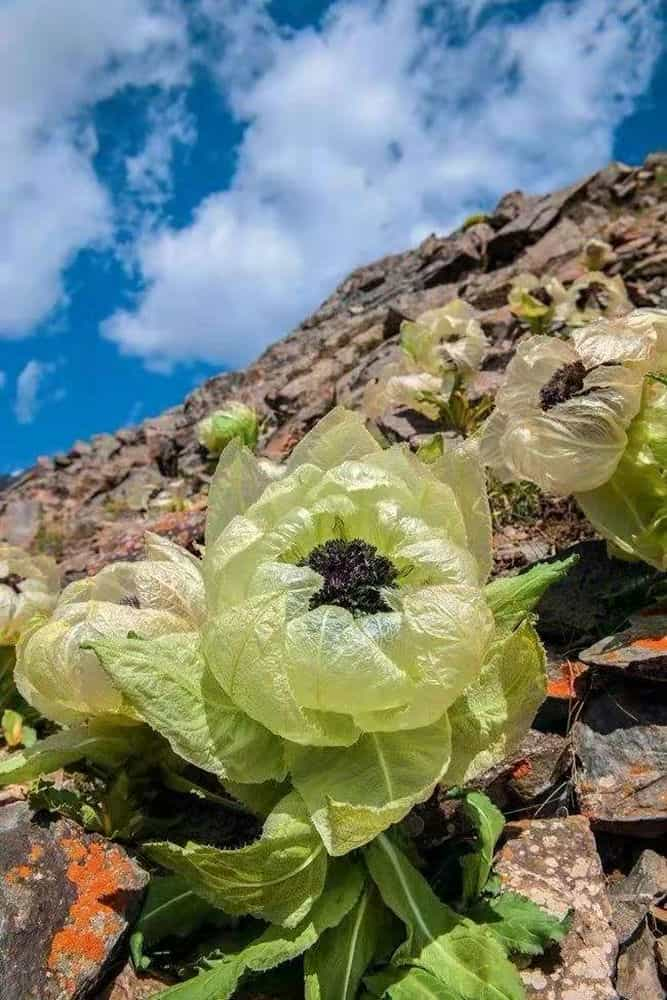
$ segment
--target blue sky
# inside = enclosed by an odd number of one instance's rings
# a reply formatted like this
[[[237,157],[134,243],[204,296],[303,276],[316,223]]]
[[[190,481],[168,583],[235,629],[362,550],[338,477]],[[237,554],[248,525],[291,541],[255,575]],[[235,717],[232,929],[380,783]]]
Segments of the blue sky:
[[[665,8],[660,0],[536,0],[508,3],[497,0],[331,0],[114,0],[109,5],[70,0],[0,0],[0,473],[15,470],[89,435],[138,421],[181,400],[197,383],[216,371],[243,365],[305,317],[353,266],[415,244],[431,231],[447,231],[472,211],[488,208],[508,189],[544,191],[570,182],[615,158],[638,164],[650,150],[667,148],[667,69]]]

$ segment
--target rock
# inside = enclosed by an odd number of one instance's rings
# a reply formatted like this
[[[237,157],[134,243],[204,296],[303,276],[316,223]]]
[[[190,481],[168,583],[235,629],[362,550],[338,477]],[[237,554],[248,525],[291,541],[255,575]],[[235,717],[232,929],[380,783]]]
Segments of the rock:
[[[667,978],[667,936],[656,939],[655,946],[656,958],[660,974],[665,978]]]
[[[0,520],[0,538],[4,538],[9,544],[26,547],[30,547],[39,530],[42,514],[42,507],[38,500],[30,499],[16,499],[8,503],[3,516]]]
[[[644,921],[649,909],[667,895],[667,860],[653,850],[644,850],[628,876],[610,885],[609,896],[612,909],[612,922],[616,931],[620,944],[625,944],[635,933],[640,925]]]
[[[611,910],[606,894],[604,877],[593,837],[587,820],[579,815],[562,819],[530,820],[507,824],[508,841],[500,852],[496,867],[505,888],[522,894],[561,918],[573,910],[571,929],[557,952],[549,952],[521,973],[528,1000],[617,1000],[613,977],[618,947],[615,934],[610,922]]]
[[[618,960],[616,985],[619,993],[625,1000],[659,1000],[664,997],[664,992],[661,984],[657,965],[654,936],[649,927],[645,924],[641,932],[623,951]]]
[[[95,1000],[145,1000],[165,990],[171,983],[165,979],[158,979],[151,975],[138,975],[129,961],[114,980]]]
[[[576,793],[581,811],[596,828],[642,836],[658,836],[667,831],[667,705],[662,685],[607,677],[602,688],[594,689],[585,702],[581,714],[572,731],[573,747],[579,763],[575,778]]]
[[[487,251],[490,260],[504,262],[519,250],[534,243],[556,223],[565,207],[581,193],[587,182],[584,181],[552,194],[532,199],[523,207],[515,217],[498,231],[488,245]]]
[[[559,551],[558,559],[576,554],[578,561],[561,582],[549,588],[537,607],[540,633],[543,638],[569,651],[584,647],[608,632],[610,616],[623,617],[630,611],[642,608],[646,603],[646,596],[650,588],[659,578],[659,572],[638,562],[634,563],[608,557],[605,542],[591,540],[582,542]]]
[[[0,996],[18,1000],[82,1000],[95,997],[97,984],[104,978],[141,903],[148,876],[120,846],[83,832],[77,825],[63,819],[46,826],[33,822],[28,804],[20,802],[0,807],[0,970]]]
[[[658,681],[667,681],[667,608],[649,609],[630,618],[630,627],[602,640],[580,653],[579,657],[583,662],[605,670],[619,671],[630,677],[636,677]]]
[[[569,741],[555,733],[547,733],[531,728],[521,742],[505,760],[476,779],[474,785],[482,789],[500,809],[511,812],[521,807],[527,812],[533,807],[539,808],[542,814],[541,806],[559,784],[563,784],[563,778],[569,767]],[[559,801],[554,797],[553,806],[558,807]]]

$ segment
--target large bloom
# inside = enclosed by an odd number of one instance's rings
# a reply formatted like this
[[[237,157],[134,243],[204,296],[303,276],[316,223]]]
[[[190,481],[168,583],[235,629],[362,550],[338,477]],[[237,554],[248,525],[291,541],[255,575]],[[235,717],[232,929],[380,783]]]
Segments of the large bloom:
[[[32,619],[37,615],[49,613],[56,603],[60,584],[60,574],[54,560],[47,556],[31,556],[22,549],[6,545],[0,545],[0,645],[13,645]]]
[[[490,567],[490,519],[482,470],[473,443],[449,449],[428,467],[402,446],[382,451],[356,414],[335,409],[295,448],[283,479],[270,481],[255,458],[235,441],[223,453],[211,488],[203,567],[208,611],[198,637],[187,635],[93,643],[111,679],[140,717],[168,739],[173,749],[187,760],[214,773],[246,801],[254,802],[264,782],[289,779],[331,854],[341,854],[368,841],[428,796],[439,779],[461,782],[497,759],[525,731],[544,692],[544,655],[524,611],[508,624],[485,583]],[[524,580],[520,596],[504,602],[513,612],[526,607]]]
[[[106,567],[94,577],[71,583],[49,609],[50,615],[34,621],[18,644],[15,681],[22,696],[46,717],[63,725],[92,719],[134,719],[135,715],[101,667],[94,653],[81,645],[102,637],[126,637],[130,631],[149,637],[195,630],[203,619],[205,608],[204,590],[198,560],[164,538],[148,534],[146,540],[147,560],[115,563]]]
[[[536,483],[546,491],[563,494],[574,493],[595,527],[626,555],[636,555],[665,569],[665,500],[667,484],[665,467],[666,401],[664,383],[651,376],[667,370],[667,320],[664,311],[637,310],[625,317],[612,321],[603,320],[573,331],[569,340],[533,336],[520,344],[508,368],[506,382],[496,396],[496,409],[485,425],[481,438],[481,455],[501,479],[527,479]]]

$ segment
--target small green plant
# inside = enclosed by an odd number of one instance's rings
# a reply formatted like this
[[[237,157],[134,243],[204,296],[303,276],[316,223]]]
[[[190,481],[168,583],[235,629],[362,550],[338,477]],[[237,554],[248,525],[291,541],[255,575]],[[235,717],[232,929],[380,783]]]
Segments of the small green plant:
[[[488,213],[481,212],[477,213],[473,213],[466,218],[462,224],[462,228],[464,231],[475,225],[488,222],[490,217]]]
[[[197,426],[197,434],[200,444],[207,449],[210,455],[218,457],[231,440],[238,439],[245,445],[252,450],[256,447],[260,432],[260,422],[256,411],[243,403],[232,401],[225,408],[214,412],[201,420]]]

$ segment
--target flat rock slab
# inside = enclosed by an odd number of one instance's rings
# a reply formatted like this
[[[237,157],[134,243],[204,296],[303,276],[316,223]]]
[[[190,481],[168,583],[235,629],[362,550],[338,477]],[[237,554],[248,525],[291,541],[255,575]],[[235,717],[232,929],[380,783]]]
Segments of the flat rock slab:
[[[29,807],[22,801],[0,807],[0,997],[4,1000],[79,1000],[96,996],[96,986],[104,976],[118,946],[141,903],[148,876],[121,847],[95,835],[90,835],[65,819],[44,826],[34,821]]]
[[[667,609],[660,608],[660,613],[645,612],[631,617],[629,628],[601,640],[580,654],[580,658],[583,662],[602,669],[622,671],[629,677],[635,677],[660,681],[667,681]]]
[[[603,689],[592,692],[572,730],[573,747],[579,763],[575,777],[575,788],[581,812],[599,829],[650,837],[659,836],[667,831],[667,703],[664,684],[615,677],[605,676]]]
[[[572,928],[559,948],[543,956],[521,973],[529,1000],[618,1000],[613,981],[618,947],[615,933],[611,924],[611,908],[606,894],[604,875],[588,821],[579,815],[561,819],[529,820],[508,824],[506,831],[509,839],[499,854],[497,866],[504,888],[521,893],[560,918],[573,911]]]

